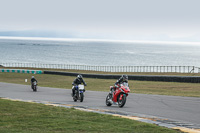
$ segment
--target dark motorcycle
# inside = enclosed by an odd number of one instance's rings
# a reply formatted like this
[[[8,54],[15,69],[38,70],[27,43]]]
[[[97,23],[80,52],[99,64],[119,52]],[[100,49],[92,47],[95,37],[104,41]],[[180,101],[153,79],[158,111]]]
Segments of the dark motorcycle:
[[[32,88],[34,92],[36,92],[38,88],[37,86],[37,82],[35,80],[32,84]]]
[[[77,85],[79,86],[75,86],[75,93],[73,97],[73,99],[76,103],[77,100],[80,100],[80,102],[83,102],[84,97],[84,93],[85,89],[84,90],[84,85]]]

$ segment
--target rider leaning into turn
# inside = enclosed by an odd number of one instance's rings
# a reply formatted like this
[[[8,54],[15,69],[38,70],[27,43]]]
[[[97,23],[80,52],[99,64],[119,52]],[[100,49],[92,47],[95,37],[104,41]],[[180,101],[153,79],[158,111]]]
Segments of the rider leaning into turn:
[[[36,81],[37,83],[37,81],[34,76],[32,76],[31,81],[31,88],[33,88],[33,82]]]
[[[72,86],[73,84],[72,91],[72,96],[74,96],[75,92],[75,87],[80,84],[83,83],[86,87],[87,85],[83,79],[82,75],[79,74],[75,80],[73,81]],[[85,90],[84,89],[84,91],[85,91]]]
[[[116,89],[116,88],[120,87],[117,85],[124,83],[124,82],[128,83],[128,76],[126,75],[122,75],[117,81],[114,85],[114,87],[112,87],[110,91],[112,91],[109,93],[113,94],[113,93]]]

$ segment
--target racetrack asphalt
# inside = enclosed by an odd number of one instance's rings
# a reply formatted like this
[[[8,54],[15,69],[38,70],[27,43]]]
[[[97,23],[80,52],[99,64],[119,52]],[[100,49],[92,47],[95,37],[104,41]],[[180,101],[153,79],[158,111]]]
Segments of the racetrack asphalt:
[[[30,85],[24,85],[0,82],[0,97],[15,99],[31,100],[40,101],[46,101],[54,103],[64,104],[68,104],[83,107],[94,109],[100,109],[114,111],[130,115],[142,117],[152,118],[156,117],[165,119],[169,121],[175,121],[179,123],[187,123],[186,125],[194,124],[196,128],[200,128],[200,98],[192,97],[171,96],[159,95],[140,94],[130,93],[128,97],[125,105],[123,108],[119,108],[116,104],[109,107],[106,106],[105,101],[108,92],[90,91],[86,90],[84,100],[83,102],[78,101],[74,102],[71,96],[71,89],[63,89],[57,88],[41,87],[39,86],[37,92],[33,92]]]

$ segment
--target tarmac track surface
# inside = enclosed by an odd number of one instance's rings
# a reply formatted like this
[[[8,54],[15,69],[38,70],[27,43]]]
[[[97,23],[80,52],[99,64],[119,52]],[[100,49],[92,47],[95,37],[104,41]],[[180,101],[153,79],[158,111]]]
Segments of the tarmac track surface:
[[[105,103],[105,99],[108,93],[108,92],[86,91],[84,95],[85,95],[83,102],[78,101],[74,102],[71,96],[71,89],[64,89],[44,87],[38,87],[38,92],[33,92],[29,85],[23,85],[7,83],[0,82],[0,97],[3,97],[15,99],[30,100],[43,101],[47,101],[55,103],[64,104],[68,104],[78,106],[95,109],[102,109],[119,112],[126,114],[135,116],[164,118],[180,122],[186,123],[195,124],[197,128],[200,128],[200,98],[190,97],[171,96],[157,95],[138,94],[130,93],[128,97],[127,96],[127,101],[124,107],[120,108],[116,105],[112,105],[111,107],[107,107]]]

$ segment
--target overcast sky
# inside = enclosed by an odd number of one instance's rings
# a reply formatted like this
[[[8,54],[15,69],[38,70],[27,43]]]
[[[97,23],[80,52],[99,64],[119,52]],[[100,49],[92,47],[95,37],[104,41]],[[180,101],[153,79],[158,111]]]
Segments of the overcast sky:
[[[55,37],[68,37],[96,39],[113,39],[122,40],[167,41],[177,41],[200,42],[200,0],[0,0],[0,32],[11,31],[33,31],[38,33],[46,31],[55,33]]]

